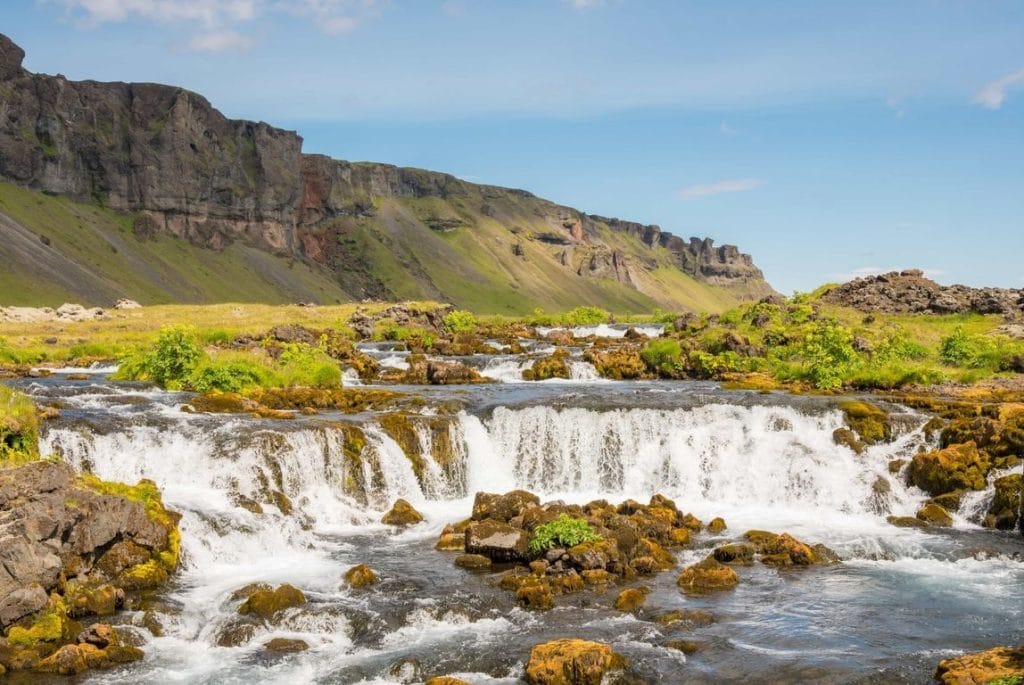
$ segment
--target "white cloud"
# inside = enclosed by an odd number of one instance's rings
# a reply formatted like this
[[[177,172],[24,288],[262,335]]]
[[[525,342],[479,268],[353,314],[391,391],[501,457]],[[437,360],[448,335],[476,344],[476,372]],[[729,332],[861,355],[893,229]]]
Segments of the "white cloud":
[[[344,35],[352,32],[367,20],[379,16],[382,7],[387,0],[302,0],[298,2],[286,2],[278,3],[278,7],[296,15],[311,17],[318,28],[325,33],[332,35]]]
[[[207,52],[211,53],[222,52],[241,52],[250,49],[253,43],[252,39],[242,34],[229,30],[227,31],[213,31],[200,34],[192,38],[187,45],[188,49],[195,52]]]
[[[973,100],[974,103],[986,108],[994,110],[1000,108],[1006,99],[1008,89],[1018,84],[1024,83],[1024,68],[1009,74],[987,84],[978,92]]]
[[[568,0],[575,10],[584,10],[603,4],[603,0]]]
[[[690,199],[711,196],[726,193],[748,191],[764,185],[764,180],[753,178],[742,178],[738,179],[730,179],[707,183],[691,185],[679,191],[678,196],[685,199]]]
[[[59,0],[69,11],[77,15],[88,25],[135,20],[157,21],[162,23],[181,22],[195,22],[209,28],[228,23],[253,20],[260,9],[258,0]]]

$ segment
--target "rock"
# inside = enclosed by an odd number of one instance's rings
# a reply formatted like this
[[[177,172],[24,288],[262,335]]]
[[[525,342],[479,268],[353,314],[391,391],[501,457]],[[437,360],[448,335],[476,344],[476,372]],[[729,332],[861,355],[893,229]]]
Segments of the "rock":
[[[126,310],[137,309],[142,308],[142,305],[135,301],[127,298],[123,298],[118,300],[114,306],[114,309],[119,310]]]
[[[283,584],[272,590],[260,588],[254,591],[238,609],[238,614],[249,615],[264,619],[269,619],[279,612],[289,608],[300,606],[306,603],[306,599],[302,591],[288,584]]]
[[[942,506],[932,502],[926,504],[917,512],[916,517],[931,526],[948,527],[952,525],[953,521],[952,516]]]
[[[532,610],[546,610],[551,609],[554,605],[554,594],[550,583],[543,579],[541,580],[530,580],[520,585],[516,592],[516,600],[519,605]]]
[[[513,518],[521,515],[527,510],[540,505],[540,500],[536,495],[524,490],[515,490],[501,495],[479,492],[475,496],[471,518],[476,521],[491,519],[507,523]]]
[[[641,586],[637,588],[629,588],[622,590],[616,598],[614,603],[614,607],[617,611],[631,613],[638,611],[643,606],[646,601],[647,596],[650,592],[650,588]]]
[[[1019,526],[1022,506],[1022,483],[1024,479],[1021,474],[1017,473],[996,479],[994,483],[994,496],[986,515],[985,523],[987,527],[1003,530],[1014,530]]]
[[[465,551],[470,554],[478,554],[498,562],[528,561],[530,557],[528,550],[529,534],[525,531],[511,526],[502,522],[490,519],[483,521],[475,522],[466,527],[465,538]]]
[[[0,81],[10,80],[22,74],[22,63],[25,56],[24,50],[17,45],[6,36],[0,33]]]
[[[670,640],[665,642],[663,646],[667,648],[676,650],[688,655],[694,653],[700,649],[702,645],[698,642],[687,640]]]
[[[104,584],[93,587],[85,586],[75,583],[69,583],[65,592],[65,602],[69,616],[73,618],[88,616],[104,616],[113,614],[123,605],[125,598],[125,591],[110,584]]]
[[[910,483],[935,496],[959,490],[982,490],[987,486],[986,477],[991,467],[991,461],[987,454],[978,450],[974,441],[963,444],[956,444],[942,449],[916,454],[911,461],[908,471]]]
[[[119,642],[116,631],[109,624],[94,624],[80,633],[77,638],[77,642],[83,644],[90,644],[100,649],[104,649],[112,644],[115,644]]]
[[[943,660],[939,663],[935,673],[935,679],[946,685],[991,685],[997,682],[1010,684],[1014,684],[1013,676],[1020,676],[1024,679],[1024,644],[1016,648],[1008,647],[997,647],[986,651]],[[1004,681],[998,681],[1002,678],[1008,679]]]
[[[738,577],[733,569],[717,561],[712,555],[702,561],[686,568],[677,580],[677,584],[683,591],[691,593],[701,593],[731,589],[738,583]]]
[[[398,499],[387,513],[382,517],[381,522],[387,525],[391,525],[403,527],[416,524],[422,522],[424,518],[410,503],[403,499]]]
[[[753,545],[745,543],[733,543],[720,546],[714,549],[713,554],[714,559],[725,564],[735,564],[748,565],[753,563],[755,548]]]
[[[921,519],[915,517],[905,516],[890,516],[886,519],[889,524],[897,527],[906,528],[924,528],[928,527],[928,523]]]
[[[429,383],[435,385],[441,385],[491,382],[491,379],[482,376],[477,370],[459,362],[429,360],[426,366],[426,376]]]
[[[348,569],[343,576],[344,583],[353,588],[358,588],[367,586],[378,582],[379,578],[377,574],[368,566],[364,564],[359,564]]]
[[[492,564],[491,560],[487,557],[479,554],[461,554],[455,558],[454,562],[456,566],[463,568],[480,570],[489,568]]]
[[[863,453],[866,448],[865,444],[857,438],[856,434],[851,430],[847,428],[836,428],[832,437],[835,444],[847,447],[859,455]]]
[[[568,362],[568,352],[562,348],[557,348],[550,356],[536,360],[530,368],[523,371],[523,380],[538,381],[554,378],[571,379],[571,371]]]
[[[656,617],[655,622],[659,625],[666,628],[671,628],[680,627],[688,629],[709,625],[715,622],[715,617],[710,611],[703,609],[681,609],[667,612]]]
[[[295,653],[305,651],[309,649],[309,645],[305,641],[298,639],[274,638],[263,644],[263,647],[266,651],[278,653]]]
[[[843,413],[847,424],[859,437],[860,441],[867,445],[872,445],[879,442],[892,440],[892,427],[887,413],[876,405],[863,401],[850,401],[840,404],[840,408]]]
[[[220,630],[216,639],[216,644],[221,647],[239,647],[249,643],[255,636],[258,627],[252,623],[247,622],[245,623],[230,623]]]
[[[469,682],[452,676],[436,676],[438,677],[433,677],[427,680],[424,685],[471,685]]]
[[[626,660],[605,644],[577,639],[561,639],[535,646],[531,651],[526,667],[525,680],[530,685],[601,685],[603,679],[609,672],[624,669]]]
[[[39,583],[31,583],[24,587],[16,588],[0,600],[0,625],[8,626],[23,618],[42,610],[48,605],[49,597],[47,593]]]
[[[453,526],[449,525],[444,528],[434,548],[440,551],[464,551],[465,539],[464,532],[460,534],[456,532]]]
[[[723,532],[728,528],[723,518],[719,517],[715,517],[707,524],[707,530],[710,534],[715,535],[721,534]]]

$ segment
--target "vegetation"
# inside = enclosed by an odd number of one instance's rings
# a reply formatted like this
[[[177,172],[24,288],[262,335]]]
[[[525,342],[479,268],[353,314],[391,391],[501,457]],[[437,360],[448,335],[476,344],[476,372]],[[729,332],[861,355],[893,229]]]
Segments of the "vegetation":
[[[529,550],[533,553],[537,554],[556,547],[570,547],[587,542],[599,542],[602,538],[592,528],[589,523],[584,520],[571,517],[566,514],[561,514],[554,520],[536,527],[529,543]]]
[[[444,317],[444,326],[449,332],[456,333],[463,333],[475,330],[478,324],[476,316],[470,312],[463,310],[456,310],[451,312]]]
[[[38,427],[35,405],[28,397],[0,384],[0,465],[19,464],[36,459],[38,455]]]

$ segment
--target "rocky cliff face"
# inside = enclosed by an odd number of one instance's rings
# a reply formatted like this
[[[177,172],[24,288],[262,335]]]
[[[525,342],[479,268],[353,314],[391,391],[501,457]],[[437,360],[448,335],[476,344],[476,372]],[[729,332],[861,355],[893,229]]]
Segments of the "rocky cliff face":
[[[463,241],[460,233],[493,231],[510,244],[507,252],[496,256],[502,269],[512,272],[511,260],[542,256],[522,246],[525,239],[545,246],[544,260],[578,278],[610,280],[670,305],[674,296],[640,273],[668,263],[699,281],[752,297],[772,292],[758,268],[734,246],[714,247],[711,239],[685,241],[658,228],[589,215],[536,198],[524,191],[471,184],[446,174],[379,164],[353,163],[301,153],[301,136],[263,123],[227,119],[203,97],[179,88],[154,84],[71,82],[63,77],[28,73],[22,66],[24,51],[0,34],[0,179],[36,190],[135,214],[134,231],[139,239],[165,234],[183,238],[196,245],[221,251],[236,241],[276,254],[309,261],[335,272],[344,290],[354,296],[426,296],[453,299],[451,289],[424,264],[419,239],[405,235],[426,228],[449,243]],[[368,236],[394,255],[409,276],[396,277],[374,259],[375,246],[365,244]],[[616,240],[615,233],[636,238],[649,249],[640,252]],[[418,283],[418,293],[405,292],[408,278]]]

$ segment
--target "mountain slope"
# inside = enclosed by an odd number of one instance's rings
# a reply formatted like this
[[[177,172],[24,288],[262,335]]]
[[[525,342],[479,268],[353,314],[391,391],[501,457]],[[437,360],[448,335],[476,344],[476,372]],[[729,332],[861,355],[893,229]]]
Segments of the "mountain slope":
[[[0,258],[12,267],[0,279],[2,303],[53,303],[60,298],[104,305],[122,295],[146,302],[268,301],[435,298],[480,311],[519,313],[537,308],[563,309],[581,304],[597,304],[616,311],[640,311],[655,307],[715,311],[773,292],[749,257],[731,246],[715,247],[710,240],[682,240],[656,227],[593,216],[536,197],[524,191],[469,183],[446,174],[373,163],[353,163],[302,153],[300,136],[262,123],[226,119],[202,97],[183,89],[153,84],[78,82],[24,71],[22,49],[0,35],[0,182]]]

